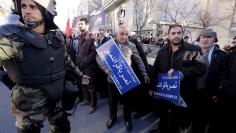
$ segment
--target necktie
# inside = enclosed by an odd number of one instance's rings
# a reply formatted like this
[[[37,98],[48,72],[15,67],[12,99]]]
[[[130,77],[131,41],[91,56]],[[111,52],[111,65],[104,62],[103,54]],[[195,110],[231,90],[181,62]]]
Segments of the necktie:
[[[209,52],[210,51],[206,52],[203,56],[205,60],[206,61],[208,66],[209,66],[209,62],[208,58]]]

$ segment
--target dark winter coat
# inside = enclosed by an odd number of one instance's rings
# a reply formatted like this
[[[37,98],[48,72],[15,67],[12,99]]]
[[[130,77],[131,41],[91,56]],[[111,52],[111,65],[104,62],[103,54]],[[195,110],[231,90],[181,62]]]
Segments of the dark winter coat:
[[[158,73],[167,73],[172,67],[175,71],[179,71],[182,72],[184,77],[180,84],[180,91],[181,95],[187,103],[189,105],[191,105],[195,94],[197,89],[197,85],[196,82],[198,77],[206,73],[206,66],[202,55],[200,47],[190,44],[181,44],[180,49],[178,50],[174,53],[172,53],[171,46],[172,45],[168,44],[163,47],[162,47],[158,53],[153,67],[152,78],[152,84],[150,88],[154,90],[157,83],[155,79],[158,75]]]

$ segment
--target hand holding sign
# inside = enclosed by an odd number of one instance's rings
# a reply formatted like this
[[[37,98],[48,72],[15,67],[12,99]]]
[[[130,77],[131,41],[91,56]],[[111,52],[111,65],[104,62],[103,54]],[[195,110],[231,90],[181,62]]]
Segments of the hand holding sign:
[[[174,70],[172,67],[167,73],[169,78],[171,78],[173,74]]]
[[[184,107],[188,107],[187,106],[183,99],[180,95],[180,88],[181,72],[177,71],[175,73],[173,69],[171,69],[166,73],[159,73],[157,78],[157,82],[156,89],[154,92],[154,96],[157,98],[163,99],[168,101],[178,106]]]
[[[89,81],[90,77],[86,75],[83,75],[81,84],[86,85],[90,84],[89,83]]]
[[[96,49],[97,52],[99,56],[104,63],[107,67],[111,73],[111,78],[112,78],[120,93],[123,94],[127,92],[135,87],[140,84],[140,82],[130,66],[119,48],[113,39],[112,38],[110,39],[102,45]]]

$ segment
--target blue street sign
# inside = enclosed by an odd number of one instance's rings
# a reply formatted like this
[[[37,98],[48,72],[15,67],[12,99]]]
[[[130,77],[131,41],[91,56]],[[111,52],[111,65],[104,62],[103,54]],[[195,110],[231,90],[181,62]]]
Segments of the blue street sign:
[[[159,73],[156,79],[157,81],[156,90],[154,91],[154,95],[156,98],[160,98],[168,101],[178,106],[186,107],[187,106],[180,95],[180,73],[181,72],[177,71],[173,73],[172,77],[169,77],[167,73]]]
[[[128,64],[124,57],[122,53],[113,39],[112,38],[106,42],[98,48],[96,49],[98,54],[101,59],[106,65],[107,67],[110,71],[111,72],[111,76],[121,95],[127,92],[135,87],[140,84],[140,82],[135,74],[131,68]]]

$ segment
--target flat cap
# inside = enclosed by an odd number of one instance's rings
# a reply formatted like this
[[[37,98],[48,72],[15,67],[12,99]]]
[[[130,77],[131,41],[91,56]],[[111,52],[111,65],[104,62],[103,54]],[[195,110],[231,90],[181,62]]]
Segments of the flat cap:
[[[211,29],[203,29],[205,30],[201,31],[197,40],[199,43],[200,36],[214,37],[213,36],[215,37],[215,42],[219,41],[218,40],[217,35],[217,33]]]

